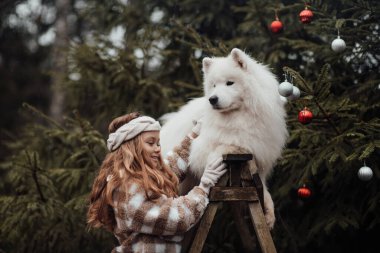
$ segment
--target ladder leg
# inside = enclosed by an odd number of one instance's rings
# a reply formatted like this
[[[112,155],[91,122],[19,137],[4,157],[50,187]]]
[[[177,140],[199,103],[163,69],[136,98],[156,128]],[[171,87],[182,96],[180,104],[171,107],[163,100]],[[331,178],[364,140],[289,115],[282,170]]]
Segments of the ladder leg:
[[[210,228],[216,213],[219,204],[216,202],[211,202],[207,207],[207,208],[201,220],[193,242],[189,251],[189,253],[200,253],[202,250],[208,234]]]
[[[268,227],[265,218],[260,202],[250,202],[248,203],[249,209],[249,211],[254,227],[262,252],[263,253],[276,253],[276,249]]]

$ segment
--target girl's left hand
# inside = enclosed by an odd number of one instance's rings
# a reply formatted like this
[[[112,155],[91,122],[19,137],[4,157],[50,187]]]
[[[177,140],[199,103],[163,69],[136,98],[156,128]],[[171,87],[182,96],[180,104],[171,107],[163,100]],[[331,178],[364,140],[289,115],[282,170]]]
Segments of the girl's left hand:
[[[200,119],[196,121],[195,120],[193,121],[194,127],[192,129],[192,133],[196,136],[198,136],[200,132],[202,123],[202,120]]]

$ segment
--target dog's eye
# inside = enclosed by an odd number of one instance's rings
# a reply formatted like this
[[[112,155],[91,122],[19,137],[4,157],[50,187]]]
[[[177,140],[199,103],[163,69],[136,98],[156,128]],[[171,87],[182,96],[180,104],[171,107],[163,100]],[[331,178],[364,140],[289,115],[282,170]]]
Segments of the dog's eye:
[[[235,83],[232,81],[227,81],[226,84],[228,86],[233,85]]]
[[[216,86],[214,83],[213,85],[214,89]]]

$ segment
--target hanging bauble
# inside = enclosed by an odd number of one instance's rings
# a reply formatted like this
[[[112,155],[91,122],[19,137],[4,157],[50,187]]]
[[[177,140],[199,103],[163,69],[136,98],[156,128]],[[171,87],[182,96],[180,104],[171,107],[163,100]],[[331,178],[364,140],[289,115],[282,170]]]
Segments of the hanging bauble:
[[[279,88],[278,86],[278,91],[281,96],[287,97],[291,95],[292,95],[293,91],[293,85],[289,82],[285,80],[284,82],[280,83]]]
[[[298,121],[303,124],[307,124],[311,122],[313,118],[313,114],[312,113],[309,109],[305,107],[304,109],[299,112],[298,117]]]
[[[291,100],[295,100],[299,98],[300,96],[300,91],[298,87],[294,86],[293,85],[293,89],[292,94],[287,98]]]
[[[310,23],[312,21],[313,13],[313,12],[306,7],[305,8],[304,10],[300,12],[299,17],[301,22],[305,24]]]
[[[345,50],[346,46],[346,44],[344,40],[339,37],[341,36],[339,36],[335,39],[334,39],[331,45],[332,50],[336,52],[341,52]]]
[[[270,28],[273,33],[280,33],[282,31],[283,27],[283,26],[282,22],[277,19],[271,23]]]
[[[360,180],[364,181],[368,181],[373,177],[373,173],[371,168],[366,166],[364,166],[360,168],[358,172],[358,176]]]
[[[298,192],[298,196],[302,199],[308,199],[311,195],[311,190],[305,185],[303,185],[303,186],[299,188],[297,194]]]

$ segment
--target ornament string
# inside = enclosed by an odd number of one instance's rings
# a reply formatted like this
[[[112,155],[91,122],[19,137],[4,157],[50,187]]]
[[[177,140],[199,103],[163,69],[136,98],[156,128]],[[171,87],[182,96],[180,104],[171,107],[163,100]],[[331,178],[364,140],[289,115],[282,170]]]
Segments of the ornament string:
[[[304,2],[305,8],[306,9],[308,9],[308,5],[305,0],[302,2]]]
[[[287,73],[285,71],[283,75],[285,80],[286,82],[287,80]]]

